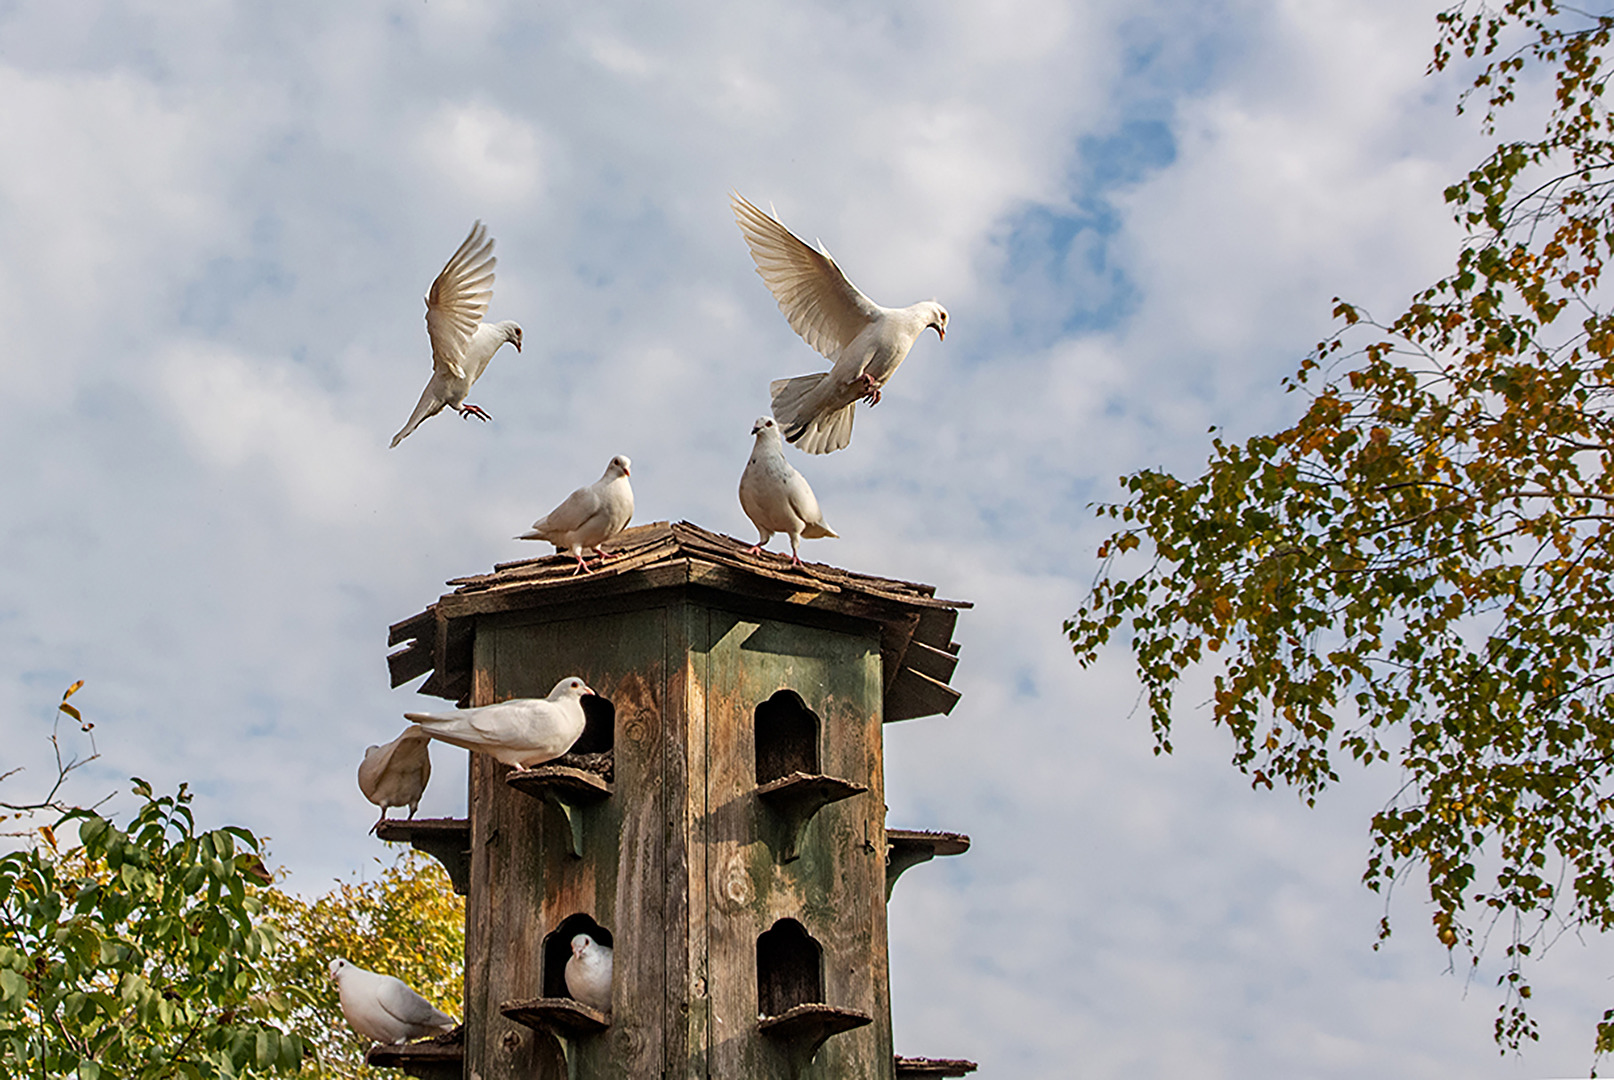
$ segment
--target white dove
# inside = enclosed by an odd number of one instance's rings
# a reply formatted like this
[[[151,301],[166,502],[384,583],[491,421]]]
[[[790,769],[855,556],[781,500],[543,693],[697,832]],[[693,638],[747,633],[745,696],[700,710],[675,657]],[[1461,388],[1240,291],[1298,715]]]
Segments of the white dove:
[[[493,242],[479,220],[434,281],[426,297],[426,321],[433,354],[433,373],[407,423],[392,439],[390,446],[395,447],[426,419],[449,407],[459,411],[464,419],[474,415],[485,421],[491,417],[477,405],[462,403],[499,348],[508,341],[520,352],[522,347],[522,329],[516,322],[482,323],[491,295],[496,260],[492,255]]]
[[[560,550],[569,550],[578,561],[574,574],[588,569],[583,553],[586,548],[599,553],[601,566],[608,557],[599,545],[620,533],[630,521],[634,510],[634,499],[629,481],[631,461],[627,456],[617,455],[610,460],[599,482],[574,490],[562,504],[534,523],[530,531],[516,538],[547,541]]]
[[[613,950],[609,947],[596,943],[589,934],[578,934],[571,941],[572,956],[567,960],[564,971],[565,985],[572,998],[607,1014],[611,1013],[611,991],[613,964]]]
[[[582,734],[586,719],[581,703],[582,695],[594,693],[581,678],[569,677],[558,682],[546,699],[513,699],[481,707],[453,710],[445,714],[406,713],[405,718],[420,725],[432,738],[471,750],[487,753],[503,763],[518,767],[531,767],[553,759],[567,752]]]
[[[341,1008],[350,1026],[359,1034],[383,1044],[391,1045],[448,1031],[456,1027],[456,1020],[438,1010],[400,979],[359,968],[343,958],[336,958],[329,963],[329,975],[338,985]]]
[[[935,301],[923,301],[899,310],[877,306],[849,281],[822,245],[815,251],[774,218],[760,211],[736,192],[731,194],[731,205],[759,272],[795,332],[833,364],[830,371],[771,382],[771,409],[787,440],[808,453],[829,453],[849,445],[857,400],[878,404],[882,389],[925,329],[933,327],[944,341],[948,312]]]
[[[779,429],[774,419],[765,416],[754,423],[751,433],[756,436],[753,450],[740,480],[739,497],[742,508],[759,531],[759,541],[749,551],[756,555],[777,531],[790,537],[793,566],[801,566],[798,549],[801,538],[834,538],[838,536],[824,521],[816,499],[807,481],[785,458]]]
[[[387,808],[408,805],[410,818],[414,817],[420,800],[430,778],[429,737],[419,725],[412,725],[388,744],[367,747],[358,771],[358,784],[366,798],[381,809],[381,816],[370,831],[374,832],[386,818]]]

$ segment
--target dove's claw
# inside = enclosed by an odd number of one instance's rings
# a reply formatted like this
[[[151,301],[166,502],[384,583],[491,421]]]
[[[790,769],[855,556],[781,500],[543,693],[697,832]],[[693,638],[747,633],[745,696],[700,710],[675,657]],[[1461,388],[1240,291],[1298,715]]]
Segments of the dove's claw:
[[[762,549],[760,544],[753,546],[747,550],[746,554],[754,556],[760,555]]]
[[[881,389],[874,381],[871,375],[866,372],[858,378],[864,388],[862,399],[872,406],[878,404],[881,398]]]
[[[473,415],[485,422],[491,419],[491,416],[479,406],[472,404],[466,404],[461,407],[462,419],[468,418]]]

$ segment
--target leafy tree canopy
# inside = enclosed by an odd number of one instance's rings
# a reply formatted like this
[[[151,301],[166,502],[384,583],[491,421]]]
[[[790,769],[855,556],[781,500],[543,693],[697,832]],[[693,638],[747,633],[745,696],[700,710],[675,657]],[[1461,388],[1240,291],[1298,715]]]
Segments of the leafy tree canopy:
[[[1083,665],[1116,636],[1130,645],[1160,751],[1169,751],[1173,694],[1186,667],[1208,661],[1214,672],[1213,716],[1235,739],[1234,763],[1260,785],[1290,784],[1309,801],[1336,779],[1335,760],[1396,764],[1406,784],[1373,821],[1365,884],[1386,893],[1394,881],[1421,877],[1433,907],[1433,933],[1474,962],[1493,926],[1507,929],[1505,992],[1494,1034],[1505,1048],[1537,1037],[1522,960],[1561,929],[1614,927],[1614,375],[1614,322],[1601,274],[1614,246],[1614,120],[1605,104],[1613,20],[1545,0],[1510,0],[1496,7],[1461,4],[1440,14],[1432,71],[1463,63],[1476,73],[1462,104],[1482,103],[1487,133],[1503,111],[1533,112],[1534,138],[1502,142],[1445,196],[1468,233],[1452,273],[1419,294],[1388,324],[1339,301],[1340,332],[1319,344],[1287,386],[1307,405],[1293,426],[1236,443],[1216,438],[1204,473],[1187,480],[1153,469],[1123,478],[1128,500],[1098,508],[1119,526],[1103,545],[1096,586],[1065,628]],[[1614,1009],[1597,1028],[1597,1051],[1614,1049]]]
[[[134,791],[144,802],[124,829],[94,811],[77,809],[38,831],[39,843],[0,857],[0,1075],[16,1077],[153,1080],[292,1075],[300,1070],[308,1045],[282,1026],[291,1009],[285,996],[264,982],[263,958],[276,944],[275,928],[261,921],[262,902],[252,895],[254,883],[267,880],[252,833],[236,827],[197,831],[184,786],[173,796],[157,796],[145,781],[134,780]],[[75,824],[81,847],[66,848],[57,833]]]

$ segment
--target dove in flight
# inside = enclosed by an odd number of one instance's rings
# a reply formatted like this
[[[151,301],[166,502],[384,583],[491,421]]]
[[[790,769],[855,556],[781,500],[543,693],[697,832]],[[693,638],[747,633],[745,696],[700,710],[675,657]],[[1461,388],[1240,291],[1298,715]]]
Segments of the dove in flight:
[[[786,439],[807,453],[820,454],[842,449],[850,443],[856,402],[863,400],[877,405],[883,388],[923,331],[932,328],[945,340],[948,312],[933,300],[894,310],[875,304],[851,283],[821,244],[816,250],[737,193],[731,193],[731,206],[760,274],[793,329],[832,364],[831,371],[772,381],[770,387],[772,412]]]
[[[483,752],[508,765],[526,768],[543,763],[565,754],[583,733],[586,719],[580,698],[593,692],[582,679],[574,676],[560,680],[546,699],[515,699],[470,709],[456,709],[443,713],[406,713],[405,718],[420,725],[430,737],[470,750]]]
[[[571,943],[572,955],[567,961],[564,970],[566,988],[573,999],[607,1014],[611,1013],[611,990],[613,963],[613,950],[609,947],[595,942],[587,933],[575,935]]]
[[[759,541],[748,552],[757,555],[775,532],[788,534],[791,545],[793,566],[801,566],[798,549],[801,538],[834,538],[838,536],[824,521],[815,496],[805,478],[786,460],[778,425],[772,417],[761,417],[753,424],[754,446],[738,486],[741,507],[759,531]]]
[[[351,1027],[360,1034],[381,1044],[392,1045],[448,1031],[457,1026],[455,1019],[438,1010],[400,979],[359,968],[343,958],[336,958],[329,963],[329,976],[337,983],[342,1011]]]
[[[358,784],[366,798],[381,809],[381,816],[370,831],[374,832],[385,819],[389,807],[408,806],[410,819],[414,817],[419,803],[430,777],[429,737],[419,725],[412,725],[392,741],[384,745],[367,747],[358,771]]]
[[[481,322],[490,301],[496,261],[492,254],[494,243],[479,220],[434,281],[426,297],[426,321],[433,354],[433,373],[408,421],[389,444],[394,448],[425,420],[449,406],[465,417],[475,416],[484,421],[491,418],[481,407],[463,401],[500,346],[509,341],[520,353],[522,346],[522,328],[512,320],[490,324]]]
[[[573,574],[588,570],[583,551],[590,548],[600,555],[601,566],[608,557],[599,545],[619,534],[630,522],[634,508],[634,499],[629,481],[631,461],[627,456],[619,455],[612,458],[600,480],[591,485],[577,489],[559,506],[533,524],[530,531],[521,535],[518,539],[547,541],[560,550],[570,551],[579,564]]]

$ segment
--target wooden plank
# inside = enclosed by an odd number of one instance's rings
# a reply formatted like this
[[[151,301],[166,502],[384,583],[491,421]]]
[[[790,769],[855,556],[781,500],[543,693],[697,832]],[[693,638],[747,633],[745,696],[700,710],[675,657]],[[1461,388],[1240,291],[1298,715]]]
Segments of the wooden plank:
[[[948,683],[957,665],[958,657],[956,652],[950,652],[916,640],[911,645],[904,660],[904,665],[923,675],[942,683]]]
[[[950,713],[961,696],[960,691],[905,666],[898,674],[885,698],[883,718],[887,723]]]
[[[436,627],[434,605],[419,613],[389,627],[388,646],[389,648],[411,640],[425,639],[429,645],[431,635]]]
[[[425,643],[415,641],[406,648],[387,656],[390,686],[396,688],[418,677],[434,670],[435,662],[431,648]]]

